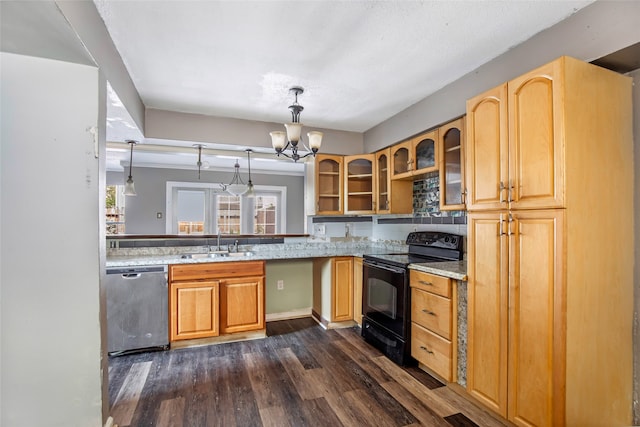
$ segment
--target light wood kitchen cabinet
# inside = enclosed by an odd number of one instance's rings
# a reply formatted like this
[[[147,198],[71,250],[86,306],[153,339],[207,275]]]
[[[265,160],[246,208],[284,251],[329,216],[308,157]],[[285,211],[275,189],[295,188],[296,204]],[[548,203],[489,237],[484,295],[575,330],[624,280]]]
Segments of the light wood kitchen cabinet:
[[[390,148],[386,148],[375,153],[375,159],[377,183],[376,190],[376,213],[381,214],[401,214],[405,213],[409,214],[413,212],[413,182],[405,180],[391,180],[391,161]]]
[[[353,257],[353,318],[356,323],[361,326],[363,317],[362,308],[363,280],[363,257]]]
[[[467,102],[467,141],[468,237],[467,242],[468,320],[467,389],[473,397],[518,426],[556,426],[627,425],[631,423],[633,363],[632,338],[633,312],[633,238],[625,224],[633,224],[631,81],[628,77],[564,56]]]
[[[316,205],[315,214],[320,215],[343,214],[343,156],[317,154],[315,160],[315,191]]]
[[[438,170],[438,157],[439,153],[438,144],[438,128],[424,133],[409,140],[401,142],[392,146],[390,152],[392,169],[391,180],[407,179],[412,180],[424,174]]]
[[[257,276],[220,280],[220,333],[224,334],[229,333],[248,331],[263,329],[265,325],[264,300],[264,276]]]
[[[564,305],[563,239],[562,240],[564,210],[530,210],[513,212],[476,212],[469,214],[468,276],[477,278],[468,289],[468,337],[467,386],[470,393],[503,416],[518,424],[553,425],[553,395],[555,373],[562,368],[553,340],[561,339],[563,330],[562,313]]]
[[[468,184],[469,198],[467,205],[468,210],[489,209],[505,209],[564,208],[564,148],[562,131],[564,127],[566,109],[561,105],[562,94],[568,88],[562,78],[563,72],[561,61],[555,61],[467,101],[467,118],[469,130],[469,148],[467,166],[470,179]]]
[[[332,314],[331,321],[337,322],[342,321],[353,320],[353,257],[336,257],[332,259],[333,280],[332,293]]]
[[[375,213],[375,187],[376,181],[374,164],[375,158],[375,154],[364,154],[343,157],[344,195],[345,204],[344,209],[344,214],[368,214]]]
[[[170,342],[189,339],[215,337],[221,334],[265,329],[264,298],[264,261],[240,261],[192,264],[177,264],[169,266]]]
[[[219,336],[219,317],[218,313],[219,301],[219,282],[214,280],[205,280],[201,281],[188,281],[172,283],[170,287],[170,341]]]
[[[457,364],[457,310],[454,305],[457,300],[457,291],[451,279],[414,270],[410,270],[411,302],[411,354],[423,367],[449,382],[455,381]]]
[[[348,322],[353,325],[354,309],[353,257],[335,257],[331,258],[315,258],[313,262],[313,308],[312,313],[315,318],[328,328],[344,325]]]
[[[440,159],[439,173],[440,183],[440,211],[455,210],[464,210],[466,192],[465,188],[464,161],[464,145],[465,137],[464,133],[465,119],[462,117],[439,127],[438,131],[439,135]]]

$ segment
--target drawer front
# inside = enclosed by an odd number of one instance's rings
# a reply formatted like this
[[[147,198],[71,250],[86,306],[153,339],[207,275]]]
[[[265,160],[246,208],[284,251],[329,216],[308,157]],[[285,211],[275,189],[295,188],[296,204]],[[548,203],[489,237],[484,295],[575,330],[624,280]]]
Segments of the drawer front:
[[[415,270],[410,270],[410,284],[411,286],[449,298],[451,297],[451,279]]]
[[[417,360],[447,381],[452,381],[452,346],[451,342],[412,322],[411,327],[411,355]]]
[[[442,297],[416,288],[411,288],[411,305],[412,309],[411,316],[411,320],[447,339],[451,341],[452,325],[451,321],[452,305],[451,299]]]
[[[256,276],[264,276],[264,261],[236,261],[234,262],[221,262],[209,263],[187,264],[175,264],[169,266],[169,281],[208,279]]]

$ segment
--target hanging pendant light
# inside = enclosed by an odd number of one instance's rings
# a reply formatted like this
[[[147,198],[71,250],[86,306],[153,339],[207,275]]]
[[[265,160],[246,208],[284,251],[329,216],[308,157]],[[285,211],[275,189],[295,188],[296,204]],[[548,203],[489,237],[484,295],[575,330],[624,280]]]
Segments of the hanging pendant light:
[[[253,198],[255,197],[255,193],[254,188],[251,177],[250,159],[250,155],[252,151],[252,149],[246,149],[248,161],[248,179],[247,190],[245,194],[247,198]]]
[[[195,144],[194,147],[198,148],[198,159],[196,164],[198,168],[198,178],[200,181],[201,177],[201,169],[208,169],[209,167],[209,163],[205,161],[203,163],[202,158],[202,148],[205,146],[202,144]]]
[[[135,196],[137,195],[132,177],[132,158],[134,145],[138,142],[134,140],[127,140],[124,142],[130,144],[130,154],[129,173],[128,178],[125,184],[124,193],[125,196]]]
[[[298,95],[304,93],[304,88],[297,86],[288,89],[295,94],[295,99],[293,104],[289,106],[292,116],[292,122],[284,125],[287,131],[274,131],[270,133],[272,141],[272,145],[278,156],[282,155],[293,160],[295,162],[310,155],[315,156],[321,146],[323,132],[313,131],[307,133],[309,148],[305,145],[301,138],[302,130],[302,125],[300,122],[300,114],[304,107],[298,103]],[[309,152],[303,155],[298,154],[298,142],[302,142],[303,147]],[[292,154],[288,154],[285,150],[290,147]]]
[[[220,184],[221,188],[225,191],[232,195],[237,196],[243,195],[248,191],[248,187],[241,178],[239,172],[239,163],[237,159],[234,167],[235,171],[232,179],[229,184]]]

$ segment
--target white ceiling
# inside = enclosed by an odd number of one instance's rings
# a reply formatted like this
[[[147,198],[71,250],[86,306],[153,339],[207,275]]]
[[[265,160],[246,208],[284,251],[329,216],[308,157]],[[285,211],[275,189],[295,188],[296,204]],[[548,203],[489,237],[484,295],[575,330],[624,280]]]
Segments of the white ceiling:
[[[292,100],[287,88],[300,84],[306,90],[299,100],[305,109],[300,120],[308,126],[363,132],[385,120],[587,5],[592,0],[447,1],[129,1],[94,0],[96,5],[145,105],[152,108],[272,122],[289,121],[288,107]]]

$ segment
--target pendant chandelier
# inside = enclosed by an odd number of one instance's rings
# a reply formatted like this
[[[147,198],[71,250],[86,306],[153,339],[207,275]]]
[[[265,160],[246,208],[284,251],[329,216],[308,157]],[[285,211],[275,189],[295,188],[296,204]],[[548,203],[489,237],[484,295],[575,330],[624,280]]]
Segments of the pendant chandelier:
[[[247,154],[249,175],[248,182],[249,183],[245,184],[240,175],[239,170],[239,162],[237,159],[234,166],[234,174],[230,183],[228,184],[220,184],[221,189],[234,196],[238,196],[245,195],[250,198],[254,198],[254,191],[253,184],[251,179],[250,164],[250,153],[253,151],[250,149],[246,149]]]
[[[128,178],[125,184],[124,191],[124,196],[135,196],[137,195],[132,177],[132,158],[134,145],[138,142],[134,140],[125,140],[126,143],[130,144],[130,154],[129,173]]]
[[[313,131],[307,133],[309,148],[305,145],[301,138],[302,128],[300,121],[300,113],[305,108],[298,103],[298,95],[303,93],[304,89],[298,86],[294,86],[288,90],[294,93],[295,97],[294,103],[288,107],[292,115],[292,122],[284,125],[286,129],[286,133],[282,131],[269,132],[272,140],[272,145],[278,156],[282,155],[293,160],[295,162],[310,155],[315,156],[321,145],[323,132]],[[298,145],[301,141],[304,148],[309,152],[301,156],[298,153]],[[287,148],[291,150],[290,154],[286,152]]]

